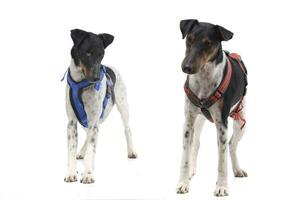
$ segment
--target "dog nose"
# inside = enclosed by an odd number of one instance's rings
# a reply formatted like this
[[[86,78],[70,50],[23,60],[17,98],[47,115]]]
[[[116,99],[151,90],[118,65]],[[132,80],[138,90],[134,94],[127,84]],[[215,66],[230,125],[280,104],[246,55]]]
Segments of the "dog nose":
[[[183,72],[188,74],[192,73],[192,66],[190,65],[185,65],[182,70],[183,70]]]

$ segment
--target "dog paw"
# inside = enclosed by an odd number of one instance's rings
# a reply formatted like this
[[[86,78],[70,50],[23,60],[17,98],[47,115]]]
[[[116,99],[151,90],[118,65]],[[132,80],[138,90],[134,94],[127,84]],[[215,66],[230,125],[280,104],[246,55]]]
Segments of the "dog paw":
[[[177,189],[176,190],[178,194],[184,194],[189,192],[189,183],[187,182],[179,182],[177,186]]]
[[[88,173],[84,173],[82,179],[79,181],[83,184],[90,184],[95,182],[95,181],[91,172],[86,172]]]
[[[240,169],[238,170],[234,170],[234,176],[237,177],[241,178],[246,177],[248,177],[248,175],[244,170]]]
[[[227,186],[221,186],[217,185],[215,190],[214,195],[218,197],[228,196],[228,190]]]
[[[77,175],[76,174],[74,175],[69,175],[65,176],[64,181],[67,182],[76,182],[77,180]]]
[[[78,154],[77,156],[76,154],[76,159],[79,160],[80,160],[84,159],[84,155]]]
[[[128,157],[129,159],[133,159],[137,158],[137,153],[135,152],[130,152],[129,154],[128,152]]]

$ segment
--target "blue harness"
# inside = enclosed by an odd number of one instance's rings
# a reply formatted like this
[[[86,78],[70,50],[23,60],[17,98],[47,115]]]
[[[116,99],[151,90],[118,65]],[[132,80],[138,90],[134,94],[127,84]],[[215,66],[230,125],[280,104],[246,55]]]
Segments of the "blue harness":
[[[106,84],[107,88],[104,100],[103,101],[102,108],[102,112],[100,116],[100,119],[102,119],[104,115],[104,112],[109,100],[112,96],[110,88],[114,85],[110,77],[107,74],[105,65],[101,65],[100,68],[100,80],[95,83],[91,83],[89,80],[85,79],[79,82],[74,81],[71,76],[70,71],[70,69],[68,69],[67,80],[67,82],[70,87],[70,101],[74,112],[80,124],[86,128],[88,127],[88,121],[87,117],[81,97],[82,90],[88,87],[93,86],[96,91],[100,91],[101,87],[101,83],[105,75],[107,78]]]

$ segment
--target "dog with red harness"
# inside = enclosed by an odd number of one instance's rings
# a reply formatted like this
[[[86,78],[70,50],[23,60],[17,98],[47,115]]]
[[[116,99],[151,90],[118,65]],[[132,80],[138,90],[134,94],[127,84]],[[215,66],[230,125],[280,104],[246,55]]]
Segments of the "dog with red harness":
[[[230,40],[233,36],[233,33],[221,26],[208,23],[200,22],[194,19],[189,19],[180,21],[180,28],[182,33],[183,39],[186,38],[186,50],[185,57],[182,63],[182,71],[188,75],[184,86],[184,90],[186,94],[185,105],[185,121],[183,135],[183,147],[182,160],[179,180],[177,188],[177,193],[188,193],[190,181],[195,173],[196,169],[197,156],[199,148],[199,139],[202,128],[206,119],[215,124],[218,138],[218,177],[214,194],[217,196],[228,196],[227,169],[227,147],[229,142],[229,149],[231,157],[232,166],[235,177],[247,177],[247,173],[240,167],[236,153],[238,143],[244,134],[246,122],[245,115],[245,99],[247,83],[247,71],[243,62],[238,54],[223,51],[221,42]],[[233,118],[233,135],[228,143],[227,126],[229,117]]]

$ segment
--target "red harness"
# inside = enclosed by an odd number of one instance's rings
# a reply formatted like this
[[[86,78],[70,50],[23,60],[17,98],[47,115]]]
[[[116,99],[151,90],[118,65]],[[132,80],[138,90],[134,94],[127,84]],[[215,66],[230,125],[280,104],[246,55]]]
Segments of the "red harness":
[[[230,82],[232,73],[232,68],[231,63],[227,57],[226,73],[217,89],[207,98],[201,99],[199,99],[197,95],[190,89],[189,84],[189,76],[187,79],[184,86],[184,90],[186,94],[189,99],[195,106],[200,107],[202,112],[209,121],[214,122],[212,117],[208,109],[210,107],[215,103],[222,98],[223,95],[226,91]],[[242,126],[240,128],[242,130],[246,123],[246,120],[241,116],[240,112],[242,111],[243,107],[242,103],[243,99],[243,97],[242,97],[234,110],[230,113],[230,118],[231,116],[234,120],[238,120],[242,122]],[[227,56],[229,56],[238,62],[243,72],[246,74],[246,70],[244,66],[241,61],[241,57],[237,54],[236,53],[232,53]]]

